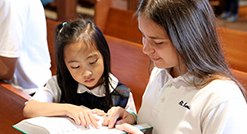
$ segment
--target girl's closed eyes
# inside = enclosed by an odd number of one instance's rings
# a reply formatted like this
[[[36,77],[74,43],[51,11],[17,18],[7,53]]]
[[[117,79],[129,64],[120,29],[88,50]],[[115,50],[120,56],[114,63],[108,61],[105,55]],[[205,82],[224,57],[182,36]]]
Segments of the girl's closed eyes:
[[[99,58],[100,57],[96,54],[95,54],[88,56],[87,61],[87,63],[90,65],[94,65],[96,62],[97,64],[97,62]],[[69,63],[71,68],[73,69],[77,69],[81,67],[80,62],[81,62],[83,61],[72,60],[67,63]]]

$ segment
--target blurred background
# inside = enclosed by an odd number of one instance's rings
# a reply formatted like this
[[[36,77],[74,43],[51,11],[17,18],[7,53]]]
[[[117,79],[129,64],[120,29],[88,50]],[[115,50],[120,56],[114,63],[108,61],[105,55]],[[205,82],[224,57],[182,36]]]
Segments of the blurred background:
[[[60,21],[68,21],[78,17],[93,19],[94,19],[95,11],[95,6],[99,0],[52,0],[54,1],[49,3],[45,5],[44,4],[45,9],[46,17],[53,20]],[[223,27],[244,31],[247,31],[247,0],[239,0],[239,8],[238,15],[239,15],[238,19],[234,22],[228,22],[223,19],[221,19],[217,18],[216,22],[218,26]],[[113,7],[116,8],[126,10],[136,10],[138,5],[139,0],[112,0]],[[218,16],[223,12],[226,0],[209,0],[215,12],[216,16]],[[62,16],[62,17],[58,15],[59,11],[65,12],[65,10],[70,10],[70,14],[67,15],[67,18],[64,12]],[[73,12],[77,12],[76,16]],[[75,7],[72,10],[71,7]],[[70,6],[70,9],[67,8]]]

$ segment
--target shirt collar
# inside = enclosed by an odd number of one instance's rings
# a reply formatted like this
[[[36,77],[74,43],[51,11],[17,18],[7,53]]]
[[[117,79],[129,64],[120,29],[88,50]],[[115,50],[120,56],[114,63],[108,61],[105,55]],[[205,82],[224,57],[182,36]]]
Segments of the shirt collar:
[[[190,73],[188,72],[186,72],[186,73],[175,78],[173,78],[169,72],[169,70],[165,69],[160,69],[160,76],[158,78],[159,84],[160,82],[160,87],[162,87],[166,84],[172,83],[179,83],[177,82],[183,83],[187,85],[191,85],[193,83],[203,83],[204,80],[201,78],[196,77]],[[180,84],[176,84],[178,85]]]
[[[172,82],[184,81],[185,82],[192,82],[194,80],[198,81],[198,79],[194,79],[195,77],[191,74],[188,72],[186,72],[186,73],[175,78],[173,78],[169,72],[169,70],[167,69],[160,69],[160,76],[158,78],[159,84],[160,82],[160,87],[163,87],[165,83],[166,84]]]
[[[87,92],[94,95],[98,97],[104,97],[105,95],[105,89],[104,84],[98,86],[90,90],[88,88],[81,84],[78,84],[78,86],[77,93],[80,94],[86,92]],[[110,84],[109,82],[110,93],[113,92],[115,88],[116,88],[118,84],[118,80],[115,76],[110,73],[109,75],[110,79],[109,80]]]

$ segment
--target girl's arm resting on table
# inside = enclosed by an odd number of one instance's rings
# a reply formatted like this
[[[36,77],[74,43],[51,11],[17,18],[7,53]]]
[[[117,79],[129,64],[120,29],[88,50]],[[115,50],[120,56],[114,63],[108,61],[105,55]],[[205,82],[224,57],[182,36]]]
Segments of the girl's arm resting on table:
[[[68,109],[70,107],[69,104],[50,103],[48,102],[41,102],[34,100],[30,100],[25,106],[23,111],[24,117],[29,117],[27,118],[42,116],[62,116],[67,115]]]
[[[42,116],[64,116],[66,115],[74,119],[75,123],[79,125],[85,125],[87,126],[91,124],[92,123],[96,128],[100,128],[99,127],[96,121],[98,121],[98,119],[93,116],[95,115],[92,115],[91,110],[87,108],[74,105],[70,104],[62,103],[55,103],[43,102],[39,102],[35,100],[30,100],[26,105],[24,108],[23,113],[24,117],[29,117],[27,118]]]

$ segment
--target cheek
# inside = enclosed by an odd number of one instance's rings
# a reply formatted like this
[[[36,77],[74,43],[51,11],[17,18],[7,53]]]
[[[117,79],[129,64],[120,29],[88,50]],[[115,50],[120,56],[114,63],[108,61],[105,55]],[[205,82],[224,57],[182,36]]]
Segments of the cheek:
[[[78,81],[78,77],[80,74],[81,73],[74,71],[76,70],[69,69],[68,70],[73,78],[74,80]]]
[[[97,75],[101,76],[103,74],[104,70],[104,64],[102,60],[100,63],[99,61],[99,64],[96,69]]]
[[[158,51],[156,51],[162,59],[170,63],[173,63],[174,64],[178,62],[178,56],[174,48],[172,46],[171,48],[161,49],[155,49]]]
[[[78,80],[78,76],[81,74],[77,71],[79,70],[69,68],[66,63],[66,66],[69,72],[73,79],[77,81]]]

